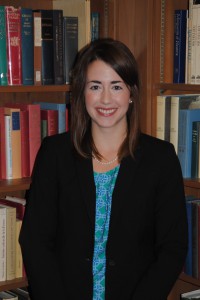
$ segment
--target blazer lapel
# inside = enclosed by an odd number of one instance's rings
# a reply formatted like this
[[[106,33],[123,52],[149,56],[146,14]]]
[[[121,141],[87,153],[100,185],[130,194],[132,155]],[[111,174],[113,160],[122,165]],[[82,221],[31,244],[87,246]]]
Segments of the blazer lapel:
[[[91,159],[78,158],[77,160],[76,158],[76,165],[78,176],[79,184],[81,191],[82,196],[85,203],[89,218],[90,218],[91,224],[94,229],[95,223],[95,214],[96,196],[96,192],[93,174],[93,170],[92,163]]]
[[[138,148],[135,155],[135,159],[131,158],[130,156],[122,160],[115,186],[113,193],[112,206],[110,222],[110,229],[108,230],[112,231],[116,223],[121,210],[122,210],[124,202],[126,198],[126,194],[132,190],[133,182],[134,182],[134,178],[137,174],[137,171],[141,156],[140,148],[139,150]]]

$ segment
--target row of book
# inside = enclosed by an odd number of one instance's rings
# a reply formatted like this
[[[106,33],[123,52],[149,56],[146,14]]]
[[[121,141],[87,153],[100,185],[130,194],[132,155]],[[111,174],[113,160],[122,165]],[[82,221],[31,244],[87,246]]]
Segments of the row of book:
[[[183,293],[180,295],[180,299],[189,300],[195,300],[200,299],[200,289],[196,289],[198,290],[194,290],[189,292]]]
[[[6,291],[1,291],[0,294],[0,300],[30,300],[29,294],[27,288],[17,288],[12,290]]]
[[[200,84],[200,21],[200,2],[195,0],[189,0],[189,9],[187,10],[180,9],[174,11],[174,57],[173,80],[174,83],[179,83]]]
[[[10,6],[0,6],[0,25],[1,23],[0,33],[1,37],[0,42],[0,85],[45,85],[70,83],[70,72],[76,57],[78,50],[78,16],[63,16],[63,10],[56,9],[48,10],[35,10]]]
[[[0,281],[12,280],[18,278],[25,277],[25,270],[23,264],[21,249],[18,241],[25,209],[25,205],[26,201],[22,198],[17,198],[8,196],[5,198],[0,198]]]
[[[0,179],[13,179],[17,178],[30,177],[36,156],[42,140],[46,136],[47,136],[68,131],[69,127],[68,118],[68,107],[63,103],[52,103],[43,102],[39,103],[26,104],[18,103],[8,103],[1,107],[0,108],[0,134],[1,138],[0,149]]]
[[[157,111],[156,136],[161,139],[171,142],[174,146],[180,162],[184,179],[185,178],[200,178],[200,145],[199,141],[200,137],[200,131],[199,127],[200,121],[200,94],[185,94],[181,95],[163,95],[157,96]]]

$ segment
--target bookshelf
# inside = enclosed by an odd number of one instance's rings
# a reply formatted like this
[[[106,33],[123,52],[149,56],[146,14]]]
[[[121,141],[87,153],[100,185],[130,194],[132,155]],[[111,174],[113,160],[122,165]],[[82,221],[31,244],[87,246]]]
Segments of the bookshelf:
[[[151,97],[152,112],[151,117],[151,134],[155,136],[156,134],[156,99],[157,95],[180,94],[188,93],[186,94],[199,93],[200,91],[200,85],[182,84],[173,84],[173,48],[174,18],[174,13],[175,9],[188,9],[189,1],[185,0],[180,1],[178,0],[154,0],[154,11],[153,28],[155,28],[155,32],[152,32],[152,44],[153,50],[152,61],[154,66],[151,72],[152,79],[151,86],[152,90]],[[186,292],[197,289],[200,289],[200,280],[187,275],[183,273],[181,273],[170,294],[167,300],[176,300],[180,299],[180,294]],[[200,198],[200,179],[191,179],[189,178],[184,180],[185,190],[185,194],[192,194]]]

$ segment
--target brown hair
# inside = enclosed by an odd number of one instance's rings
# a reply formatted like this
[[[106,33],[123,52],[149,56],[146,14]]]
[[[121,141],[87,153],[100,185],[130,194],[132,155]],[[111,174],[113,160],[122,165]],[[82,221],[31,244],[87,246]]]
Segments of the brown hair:
[[[84,92],[86,83],[86,75],[89,64],[96,60],[101,60],[109,65],[122,79],[129,88],[132,102],[129,106],[127,114],[128,130],[127,135],[120,148],[118,154],[119,162],[124,157],[128,155],[134,156],[134,152],[137,142],[140,129],[139,114],[140,116],[139,85],[139,75],[136,61],[133,55],[127,46],[121,42],[110,38],[96,40],[85,46],[79,53],[72,74],[72,91],[71,114],[71,125],[70,127],[72,142],[77,152],[82,156],[86,158],[91,158],[93,152],[99,159],[101,156],[98,152],[94,144],[91,133],[91,120],[89,115],[87,112],[85,104]]]

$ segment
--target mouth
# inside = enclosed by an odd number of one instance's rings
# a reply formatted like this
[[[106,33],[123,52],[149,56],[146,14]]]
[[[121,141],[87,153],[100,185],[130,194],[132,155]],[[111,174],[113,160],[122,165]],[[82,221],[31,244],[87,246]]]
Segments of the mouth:
[[[109,109],[97,108],[98,113],[103,116],[110,116],[114,114],[116,112],[117,108],[114,108],[110,109],[112,108]]]

